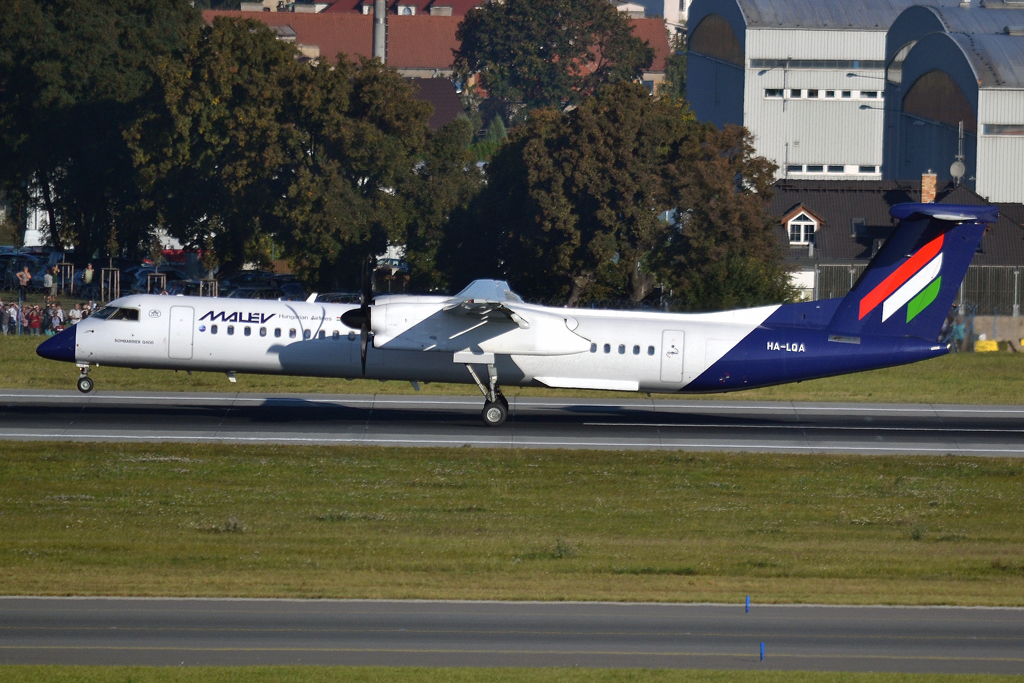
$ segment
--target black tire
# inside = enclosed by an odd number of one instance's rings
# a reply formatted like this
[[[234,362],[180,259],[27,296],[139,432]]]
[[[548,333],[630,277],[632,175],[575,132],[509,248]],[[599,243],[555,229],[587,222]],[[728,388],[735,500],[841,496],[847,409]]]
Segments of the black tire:
[[[503,424],[507,417],[507,408],[500,402],[486,402],[482,411],[481,416],[485,425],[491,427],[497,427]]]
[[[497,397],[498,401],[502,404],[507,412],[509,408],[509,404],[507,399],[502,393],[498,392]]]
[[[83,393],[90,393],[94,388],[94,382],[89,376],[83,376],[78,379],[77,384],[77,388]]]

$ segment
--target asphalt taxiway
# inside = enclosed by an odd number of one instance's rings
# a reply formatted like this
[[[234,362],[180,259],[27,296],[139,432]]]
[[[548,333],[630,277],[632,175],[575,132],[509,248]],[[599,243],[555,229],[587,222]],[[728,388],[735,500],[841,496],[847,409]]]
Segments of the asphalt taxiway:
[[[450,447],[457,446],[585,449],[651,449],[821,453],[1024,456],[1024,406],[765,402],[634,398],[612,399],[511,398],[508,422],[499,428],[486,428],[479,419],[483,401],[479,396],[375,395],[297,395],[127,392],[27,391],[1,390],[0,395],[0,438],[7,440],[62,440],[214,443],[340,444]]]
[[[1024,673],[1024,610],[1000,608],[785,606],[755,604],[747,614],[743,605],[669,604],[199,599],[67,598],[8,598],[0,599],[0,664],[181,665],[287,664],[461,666],[555,666],[985,673]],[[765,643],[765,661],[760,660],[760,643]]]

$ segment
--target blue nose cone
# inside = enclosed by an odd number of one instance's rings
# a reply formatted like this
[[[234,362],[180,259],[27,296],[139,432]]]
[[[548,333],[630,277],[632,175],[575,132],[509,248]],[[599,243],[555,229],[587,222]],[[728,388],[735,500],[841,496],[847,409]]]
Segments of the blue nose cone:
[[[47,359],[59,361],[75,362],[76,346],[76,332],[75,325],[49,338],[37,347],[37,354],[42,357]]]

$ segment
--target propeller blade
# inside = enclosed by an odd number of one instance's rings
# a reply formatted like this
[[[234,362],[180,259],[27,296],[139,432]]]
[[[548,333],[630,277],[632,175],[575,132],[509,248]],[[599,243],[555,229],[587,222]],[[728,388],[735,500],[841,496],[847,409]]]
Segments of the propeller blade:
[[[362,327],[360,337],[361,359],[362,375],[365,376],[366,372],[367,349],[368,345],[369,329],[368,323],[366,326]]]

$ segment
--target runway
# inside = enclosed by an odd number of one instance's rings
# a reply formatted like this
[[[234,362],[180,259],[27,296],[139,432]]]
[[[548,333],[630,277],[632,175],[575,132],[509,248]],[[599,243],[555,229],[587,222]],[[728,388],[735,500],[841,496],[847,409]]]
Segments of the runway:
[[[510,603],[486,602],[81,598],[0,598],[0,664],[181,665],[285,664],[461,666],[553,666],[983,673],[1024,673],[1024,609],[913,608],[753,605],[748,614],[741,605],[624,604],[620,603]],[[765,643],[765,661],[760,660],[760,643]]]
[[[644,449],[819,453],[1024,456],[1024,406],[981,406],[723,401],[664,399],[599,399],[511,398],[508,423],[498,428],[485,428],[480,419],[481,397],[366,395],[290,395],[127,392],[27,391],[1,390],[0,395],[0,438],[11,440],[55,440],[217,443],[344,444],[403,446],[593,449]]]

